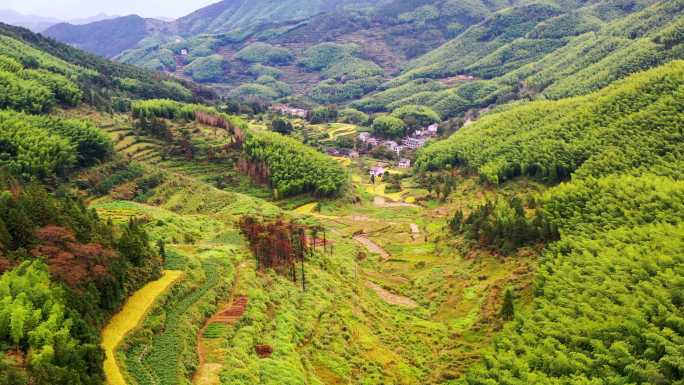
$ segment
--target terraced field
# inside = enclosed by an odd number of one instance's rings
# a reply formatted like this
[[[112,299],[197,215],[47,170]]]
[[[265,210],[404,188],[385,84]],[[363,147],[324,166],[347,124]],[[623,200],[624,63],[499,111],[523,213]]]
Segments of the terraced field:
[[[135,293],[129,298],[121,311],[114,316],[103,330],[102,335],[102,344],[106,357],[104,365],[105,373],[108,384],[113,385],[126,385],[125,377],[117,360],[116,350],[127,335],[140,325],[156,301],[166,290],[183,276],[183,271],[165,270],[161,279],[150,283]]]

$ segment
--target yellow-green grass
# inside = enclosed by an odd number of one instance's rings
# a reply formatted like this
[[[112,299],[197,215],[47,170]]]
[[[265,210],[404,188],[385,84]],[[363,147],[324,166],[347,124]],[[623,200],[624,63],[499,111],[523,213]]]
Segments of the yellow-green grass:
[[[294,210],[292,210],[296,213],[303,214],[309,214],[314,212],[320,203],[316,202],[311,202],[313,203],[306,204],[297,208]]]
[[[102,332],[102,346],[105,352],[104,370],[108,385],[127,385],[116,359],[115,351],[126,335],[136,328],[144,318],[159,296],[165,292],[169,287],[182,277],[183,271],[166,270],[160,279],[149,283],[130,297],[120,312],[111,319]]]
[[[352,161],[350,158],[344,157],[332,157],[336,160],[342,165],[345,167],[349,167],[351,165]]]

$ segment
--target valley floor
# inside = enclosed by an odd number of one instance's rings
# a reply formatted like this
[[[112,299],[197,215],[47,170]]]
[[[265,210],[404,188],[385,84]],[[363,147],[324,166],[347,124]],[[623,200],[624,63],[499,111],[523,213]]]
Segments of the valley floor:
[[[448,202],[439,202],[417,187],[411,178],[404,180],[401,193],[386,193],[382,181],[373,186],[366,177],[367,158],[345,166],[351,171],[353,190],[340,199],[313,202],[300,198],[275,202],[243,194],[244,188],[235,185],[219,190],[208,183],[223,171],[220,165],[161,157],[153,140],[129,135],[125,120],[118,119],[105,124],[120,151],[151,169],[165,174],[164,182],[142,199],[123,200],[111,194],[90,202],[101,216],[123,224],[132,217],[144,219],[152,238],[165,241],[167,252],[166,268],[185,272],[185,277],[157,301],[157,305],[133,333],[127,334],[116,355],[129,384],[412,384],[454,384],[502,326],[498,316],[504,289],[510,285],[519,288],[521,307],[529,302],[536,250],[523,248],[517,256],[505,258],[477,249],[462,251],[461,241],[447,233],[447,219],[459,208],[481,202],[495,193],[465,177]],[[274,273],[259,273],[236,227],[237,219],[246,214],[295,217],[308,224],[320,224],[326,229],[329,245],[306,264],[306,289]],[[503,187],[508,193],[529,192],[542,188],[525,180]]]

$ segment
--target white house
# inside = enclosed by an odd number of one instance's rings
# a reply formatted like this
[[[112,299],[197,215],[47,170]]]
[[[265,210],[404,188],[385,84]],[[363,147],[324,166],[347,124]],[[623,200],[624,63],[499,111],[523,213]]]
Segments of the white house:
[[[403,169],[407,169],[411,167],[411,160],[407,159],[401,159],[398,164],[398,167]]]
[[[308,111],[304,109],[296,108],[288,106],[290,105],[280,104],[276,104],[271,107],[271,110],[275,111],[283,115],[294,117],[305,118],[308,116]]]
[[[187,56],[188,54],[188,50],[186,49],[182,49],[180,52],[182,56]]]
[[[375,166],[370,169],[370,175],[373,176],[377,177],[381,177],[385,174],[386,170],[383,167],[379,166]]]
[[[392,151],[396,151],[396,148],[399,146],[397,142],[391,140],[387,140],[382,143],[383,146]]]
[[[433,124],[427,127],[427,132],[432,135],[437,135],[439,127],[439,125],[437,124]]]
[[[371,136],[372,135],[368,132],[363,132],[358,135],[358,139],[362,142],[366,142]]]
[[[416,138],[408,137],[410,138],[405,138],[402,142],[405,146],[413,150],[418,149],[424,146],[427,140],[423,139]]]

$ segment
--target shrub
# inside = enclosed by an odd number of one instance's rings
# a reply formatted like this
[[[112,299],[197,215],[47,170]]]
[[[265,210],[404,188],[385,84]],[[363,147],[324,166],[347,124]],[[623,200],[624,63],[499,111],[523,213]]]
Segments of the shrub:
[[[424,127],[428,126],[434,123],[438,123],[441,119],[439,115],[433,110],[428,107],[415,105],[407,105],[396,109],[392,112],[391,116],[401,119],[408,126],[413,128]]]
[[[280,48],[266,43],[257,42],[249,45],[236,53],[235,58],[248,62],[277,65],[285,65],[290,63],[293,59],[292,53],[288,50],[284,48]]]
[[[323,69],[348,56],[352,56],[360,50],[357,44],[340,44],[328,42],[318,44],[307,49],[304,53],[304,57],[299,62],[300,65],[311,71],[315,71]]]
[[[192,76],[193,80],[200,82],[219,82],[224,78],[229,67],[229,63],[221,55],[213,55],[208,57],[198,58],[185,68],[185,73]]]

